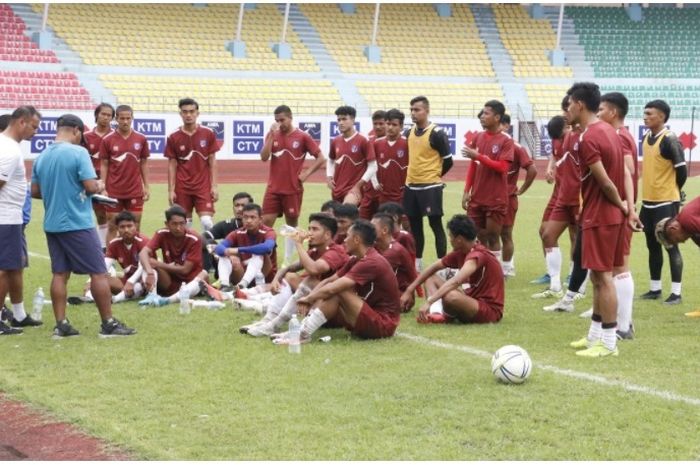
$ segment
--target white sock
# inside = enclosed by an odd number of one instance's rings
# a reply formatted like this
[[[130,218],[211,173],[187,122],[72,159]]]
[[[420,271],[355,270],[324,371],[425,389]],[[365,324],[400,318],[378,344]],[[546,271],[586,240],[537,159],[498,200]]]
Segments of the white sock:
[[[504,271],[510,270],[514,268],[513,261],[514,260],[509,260],[511,261],[504,261],[502,262],[502,266]]]
[[[501,265],[502,267],[502,250],[497,250],[495,251],[491,251],[496,257]]]
[[[307,295],[311,292],[311,288],[302,283],[283,307],[280,313],[276,316],[271,323],[278,327],[289,321],[292,317],[297,311],[296,301],[301,298]]]
[[[604,346],[608,349],[612,351],[616,348],[617,341],[617,337],[616,332],[617,327],[601,329],[602,334],[601,339]]]
[[[263,265],[263,257],[259,255],[254,255],[247,261],[245,272],[240,281],[248,284],[253,282],[257,274],[261,272]]]
[[[420,275],[420,273],[422,270],[422,258],[416,258],[415,261],[415,266],[416,270]]]
[[[429,312],[431,314],[444,314],[443,303],[441,298],[430,305]]]
[[[624,272],[614,277],[614,282],[618,301],[617,310],[618,329],[624,332],[629,331],[630,323],[632,319],[632,315],[634,294],[634,282],[630,272]]]
[[[569,270],[568,275],[570,276],[573,272],[574,264],[572,260],[569,265]]]
[[[233,266],[230,258],[226,257],[219,257],[217,268],[218,272],[219,280],[222,286],[230,286],[230,277],[233,270]]]
[[[295,245],[295,241],[291,237],[287,236],[285,236],[285,243],[284,260],[285,262],[289,262],[289,261],[293,255],[296,249]]]
[[[187,218],[186,221],[186,227],[187,229],[191,229],[193,225],[193,219],[191,218]]]
[[[203,215],[205,216],[200,216],[200,222],[204,231],[208,231],[214,226],[213,222],[212,217],[208,215]]]
[[[662,289],[662,287],[661,280],[650,280],[650,290],[653,291],[661,291]]]
[[[144,294],[145,294],[145,287],[140,283],[138,282],[134,284],[134,297],[138,297]]]
[[[589,342],[589,345],[596,342],[601,339],[602,335],[602,323],[592,320],[589,328],[589,332],[587,338]]]
[[[125,301],[127,299],[126,295],[124,291],[122,291],[117,294],[113,296],[112,297],[112,303],[117,303]]]
[[[102,225],[98,225],[97,231],[100,242],[101,247],[104,248],[106,247],[106,239],[108,232],[108,224],[104,224]]]
[[[561,276],[560,278],[562,261],[561,251],[559,247],[546,248],[546,258],[547,272],[550,277],[550,289],[554,291],[561,291]]]
[[[577,293],[577,292],[569,290],[567,290],[563,299],[564,301],[569,302],[573,302],[574,299]]]
[[[94,301],[94,298],[91,292],[91,289],[88,289],[85,293],[85,297],[93,301]]]
[[[267,320],[271,320],[278,315],[279,315],[287,303],[292,300],[293,293],[291,287],[283,280],[280,287],[280,292],[273,296],[268,306],[267,311],[265,318]]]
[[[328,321],[325,316],[321,310],[317,308],[313,308],[307,316],[302,320],[301,327],[301,333],[306,336],[310,336],[324,324]]]
[[[200,291],[200,284],[199,286],[200,279],[196,278],[190,282],[185,284],[185,289],[187,290],[188,296],[190,299],[196,296]],[[179,290],[172,295],[167,298],[170,303],[175,303],[180,301],[178,296]]]
[[[25,319],[27,315],[24,308],[23,302],[19,302],[21,303],[13,303],[12,306],[12,310],[15,320],[20,321],[24,320]]]
[[[580,287],[578,292],[582,294],[585,294],[586,292],[587,285],[589,281],[590,275],[590,271],[588,271],[584,280]]]
[[[671,292],[672,294],[681,295],[681,283],[679,282],[672,282],[671,285]]]

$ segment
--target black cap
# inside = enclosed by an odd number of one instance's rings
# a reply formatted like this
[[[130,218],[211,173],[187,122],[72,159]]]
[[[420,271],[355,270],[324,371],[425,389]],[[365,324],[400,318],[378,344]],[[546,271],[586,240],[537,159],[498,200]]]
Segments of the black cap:
[[[68,127],[75,128],[79,129],[81,133],[81,137],[80,144],[83,146],[87,145],[83,135],[85,127],[81,119],[77,116],[73,114],[64,114],[58,118],[57,123],[57,128],[64,127]]]

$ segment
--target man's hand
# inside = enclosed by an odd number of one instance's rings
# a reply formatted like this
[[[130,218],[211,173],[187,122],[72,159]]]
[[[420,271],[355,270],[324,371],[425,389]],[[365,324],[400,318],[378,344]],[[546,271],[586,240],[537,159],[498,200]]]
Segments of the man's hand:
[[[327,177],[327,186],[328,186],[330,190],[333,190],[335,188],[335,184],[334,179],[333,177]]]
[[[168,199],[169,203],[171,206],[176,203],[176,194],[174,191],[170,191],[168,194]]]
[[[308,168],[303,170],[302,170],[299,175],[298,179],[301,184],[303,184],[307,179],[310,175],[310,169]]]
[[[630,226],[633,231],[638,232],[643,231],[643,224],[640,219],[637,213],[633,210],[631,211],[630,211],[627,217],[627,221],[629,226]]]
[[[273,133],[278,130],[279,130],[280,126],[279,123],[275,122],[271,124],[269,131],[269,133]]]
[[[274,280],[270,283],[270,292],[274,295],[275,295],[279,294],[281,286],[280,282],[276,279],[272,279]]]
[[[230,257],[233,256],[238,255],[238,248],[227,248],[226,250],[225,248],[224,256]]]
[[[150,293],[153,289],[154,290],[156,279],[156,274],[155,270],[146,274],[145,283],[146,288]]]
[[[123,291],[127,297],[132,297],[134,293],[134,286],[131,282],[127,281],[126,281],[123,287]]]
[[[149,263],[152,269],[157,270],[160,264],[157,259],[150,257],[149,259]]]
[[[211,190],[211,194],[212,202],[217,202],[219,198],[218,189],[219,188],[215,185],[212,185]]]
[[[469,202],[470,202],[471,198],[471,193],[469,192],[464,192],[462,199],[462,206],[463,210],[467,211]]]
[[[547,169],[545,173],[545,178],[547,182],[547,183],[551,184],[555,181],[554,172],[552,169]]]
[[[298,243],[302,243],[307,239],[308,239],[309,235],[308,231],[297,229],[291,236],[294,241]]]
[[[303,298],[298,299],[296,303],[297,309],[297,313],[298,313],[300,317],[305,317],[309,312],[311,308],[311,304],[306,297],[301,297]]]
[[[422,322],[426,322],[428,321],[428,317],[430,305],[426,302],[418,309],[417,319]]]
[[[408,312],[413,306],[414,302],[414,298],[412,293],[409,293],[405,292],[401,295],[400,300],[400,307],[403,312]]]
[[[463,146],[461,150],[461,153],[463,157],[468,158],[475,160],[478,155],[478,151],[468,146]]]
[[[144,202],[148,201],[150,197],[150,193],[148,189],[149,188],[144,187],[143,192],[143,200]]]

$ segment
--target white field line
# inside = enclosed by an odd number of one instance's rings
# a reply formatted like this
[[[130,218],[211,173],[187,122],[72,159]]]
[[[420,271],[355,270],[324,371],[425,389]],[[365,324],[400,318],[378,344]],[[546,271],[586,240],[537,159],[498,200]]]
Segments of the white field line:
[[[28,254],[31,257],[39,258],[43,259],[50,260],[50,257],[45,255],[29,251]]]
[[[659,398],[665,400],[679,402],[695,406],[700,406],[700,399],[674,393],[649,387],[611,379],[598,375],[561,368],[555,366],[536,363],[532,364],[540,370],[551,372],[560,375],[591,382],[604,386],[621,388],[626,391],[639,393]],[[479,349],[467,346],[452,344],[424,337],[402,332],[396,332],[397,336],[422,344],[444,349],[458,351],[485,358],[491,358],[493,353]]]

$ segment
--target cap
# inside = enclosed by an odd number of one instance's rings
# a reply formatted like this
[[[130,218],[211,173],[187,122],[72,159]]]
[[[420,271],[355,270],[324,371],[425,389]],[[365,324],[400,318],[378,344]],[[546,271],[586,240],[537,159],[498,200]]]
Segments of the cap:
[[[86,143],[83,135],[85,128],[84,124],[81,119],[77,116],[73,114],[64,114],[58,118],[57,123],[57,128],[64,127],[70,127],[79,129],[81,133],[81,137],[80,144],[84,146]]]
[[[661,244],[666,248],[672,248],[674,244],[670,243],[666,234],[666,229],[667,223],[671,220],[670,216],[662,219],[656,224],[655,229],[655,234],[657,241]]]

